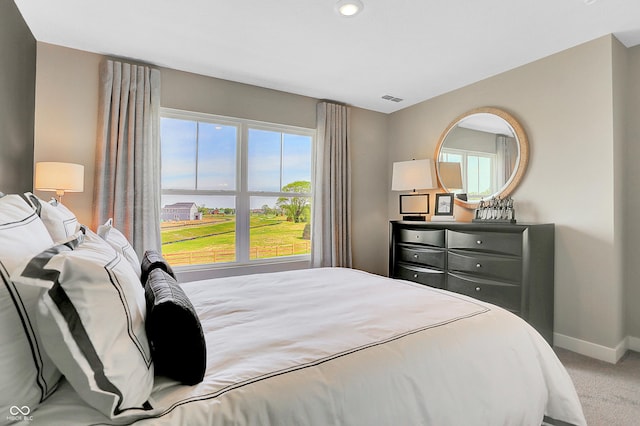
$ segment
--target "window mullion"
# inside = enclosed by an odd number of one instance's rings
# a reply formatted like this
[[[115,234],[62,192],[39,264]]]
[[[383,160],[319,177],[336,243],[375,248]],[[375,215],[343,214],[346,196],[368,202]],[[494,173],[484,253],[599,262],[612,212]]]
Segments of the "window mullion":
[[[195,172],[195,188],[193,189],[197,190],[198,189],[198,185],[199,163],[199,138],[200,122],[196,120],[196,145]]]
[[[244,263],[249,261],[250,217],[250,201],[248,191],[248,129],[246,125],[242,124],[240,128],[238,145],[239,177],[238,187],[239,189],[236,201],[236,258],[239,262]]]
[[[280,185],[279,186],[279,190],[282,191],[283,185],[283,170],[284,166],[283,162],[284,154],[284,134],[282,131],[280,134],[280,177],[279,181]]]

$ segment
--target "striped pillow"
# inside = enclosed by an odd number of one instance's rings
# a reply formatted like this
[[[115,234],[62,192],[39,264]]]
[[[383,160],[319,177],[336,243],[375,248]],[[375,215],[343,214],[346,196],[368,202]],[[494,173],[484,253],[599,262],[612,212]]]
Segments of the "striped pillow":
[[[173,270],[169,264],[162,256],[158,251],[154,250],[146,250],[143,256],[141,263],[141,281],[143,286],[145,286],[149,275],[154,269],[160,269],[166,272],[170,276],[174,279],[176,279],[176,276]]]
[[[189,298],[174,278],[164,270],[160,268],[156,268],[151,271],[145,284],[145,293],[147,304],[146,328],[148,337],[151,343],[156,372],[188,385],[194,385],[202,381],[206,370],[206,343],[199,318]]]
[[[38,300],[42,293],[41,289],[22,285],[11,280],[9,275],[11,271],[26,259],[30,258],[53,244],[52,240],[40,218],[29,204],[20,195],[10,194],[0,198],[0,415],[4,416],[13,405],[26,406],[33,410],[54,391],[60,378],[60,373],[46,353],[37,333],[35,316]]]
[[[148,401],[154,381],[154,370],[144,322],[146,307],[144,292],[136,275],[126,261],[96,234],[83,227],[75,237],[40,253],[16,269],[12,276],[15,281],[25,284],[50,289],[40,298],[37,322],[47,352],[78,394],[89,404],[113,419],[139,414],[152,408]]]

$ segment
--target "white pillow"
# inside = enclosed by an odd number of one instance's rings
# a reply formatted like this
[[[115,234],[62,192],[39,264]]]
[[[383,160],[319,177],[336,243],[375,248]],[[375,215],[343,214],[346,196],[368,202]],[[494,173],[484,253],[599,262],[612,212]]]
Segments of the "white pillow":
[[[41,297],[38,307],[37,324],[47,352],[78,394],[89,404],[112,419],[134,415],[152,408],[148,401],[154,381],[154,370],[145,328],[146,305],[144,291],[128,263],[96,234],[83,227],[74,238],[41,253],[17,268],[12,276],[17,282],[51,289]]]
[[[106,241],[131,264],[131,265],[140,280],[141,275],[141,263],[135,251],[125,236],[117,229],[112,226],[113,220],[111,217],[105,224],[99,226],[96,233]]]
[[[20,263],[53,245],[52,239],[35,211],[20,195],[10,194],[0,198],[0,423],[3,423],[5,414],[9,415],[10,408],[15,405],[26,406],[33,410],[54,391],[60,378],[60,373],[47,355],[36,331],[36,317],[37,304],[43,289],[21,285],[12,281],[8,275]]]
[[[79,225],[78,221],[74,213],[61,203],[54,199],[49,202],[40,199],[31,192],[24,193],[29,199],[35,208],[39,210],[39,214],[44,224],[52,238],[55,242],[62,241],[72,236],[77,232]]]

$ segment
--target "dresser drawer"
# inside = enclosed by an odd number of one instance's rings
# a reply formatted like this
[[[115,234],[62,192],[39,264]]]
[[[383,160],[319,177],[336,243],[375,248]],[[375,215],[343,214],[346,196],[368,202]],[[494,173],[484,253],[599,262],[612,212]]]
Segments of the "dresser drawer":
[[[444,247],[445,239],[445,230],[426,230],[404,229],[400,229],[398,235],[398,242],[405,243],[424,244],[439,247]]]
[[[444,288],[445,273],[442,271],[403,264],[397,264],[395,278],[403,279],[438,288]]]
[[[521,287],[516,284],[505,283],[484,279],[478,277],[449,273],[447,279],[447,290],[467,295],[483,301],[497,305],[516,313],[521,312]]]
[[[461,250],[448,250],[448,270],[454,272],[466,272],[485,277],[492,277],[516,282],[517,283],[521,282],[522,270],[522,263],[521,258],[509,256],[491,255],[483,254],[476,252]]]
[[[397,248],[398,252],[397,254],[398,260],[403,262],[416,263],[443,269],[445,266],[445,250],[434,248],[435,249],[405,245],[398,245]]]
[[[447,245],[449,249],[465,249],[490,252],[521,256],[522,254],[522,238],[521,234],[515,233],[493,232],[463,232],[447,230]]]

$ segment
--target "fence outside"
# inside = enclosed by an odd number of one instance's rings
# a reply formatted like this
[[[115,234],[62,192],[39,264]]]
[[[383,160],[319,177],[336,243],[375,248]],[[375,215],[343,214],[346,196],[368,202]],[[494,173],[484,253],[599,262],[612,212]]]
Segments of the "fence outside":
[[[164,258],[173,266],[198,265],[196,264],[216,263],[231,262],[235,261],[235,249],[203,249],[196,251],[187,251],[163,254]],[[250,260],[304,254],[310,254],[310,241],[304,241],[302,242],[283,245],[267,246],[250,246]]]

